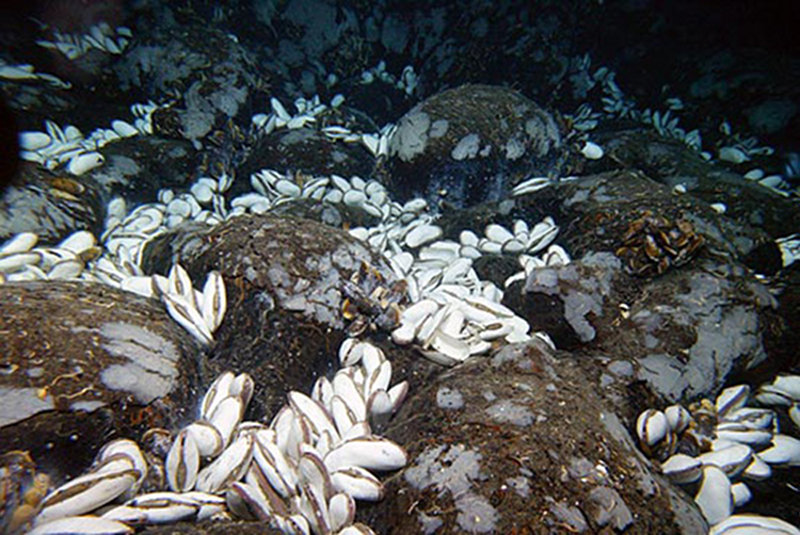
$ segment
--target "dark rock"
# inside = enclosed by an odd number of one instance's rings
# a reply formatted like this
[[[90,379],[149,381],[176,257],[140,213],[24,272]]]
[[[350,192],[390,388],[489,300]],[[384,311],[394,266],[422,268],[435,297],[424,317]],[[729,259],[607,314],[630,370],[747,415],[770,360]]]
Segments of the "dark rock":
[[[607,250],[615,252],[625,244],[625,237],[632,225],[646,215],[662,218],[670,222],[687,221],[692,227],[694,233],[702,235],[705,241],[705,253],[700,252],[700,258],[710,254],[740,262],[756,248],[773,241],[769,235],[747,223],[743,224],[713,211],[707,203],[689,194],[676,194],[669,188],[634,172],[619,172],[582,177],[524,197],[519,202],[521,211],[532,210],[536,214],[540,213],[539,199],[552,206],[554,198],[559,200],[558,213],[553,216],[561,227],[559,238],[573,257],[580,257],[587,251]],[[753,269],[760,271],[760,265],[752,265]]]
[[[251,115],[252,98],[267,85],[258,69],[252,68],[254,60],[246,50],[226,32],[213,26],[198,17],[191,17],[179,24],[165,16],[155,24],[143,24],[137,28],[137,41],[112,68],[121,92],[140,91],[152,99],[159,95],[178,97],[178,101],[155,117],[156,132],[192,141],[196,146],[214,130],[222,127],[225,121],[235,118],[246,110]]]
[[[642,367],[637,372],[657,396],[673,402],[712,394],[726,382],[766,360],[765,332],[774,328],[776,302],[762,282],[741,262],[755,249],[773,241],[766,233],[713,212],[705,203],[688,194],[676,195],[669,189],[632,173],[614,173],[581,178],[523,197],[516,209],[523,213],[528,207],[538,214],[540,196],[552,204],[553,197],[562,201],[555,221],[561,225],[559,240],[578,262],[533,274],[521,303],[513,288],[506,293],[505,302],[529,320],[533,328],[547,331],[561,347],[576,349],[589,344],[588,353],[598,350],[616,359],[636,359]],[[687,257],[681,257],[680,247],[673,247],[677,255],[663,269],[635,270],[633,261],[644,262],[652,250],[633,258],[622,253],[631,246],[631,237],[649,227],[641,222],[651,219],[676,223],[690,243],[701,235],[702,243]],[[673,233],[673,228],[666,228],[646,231],[658,234]],[[612,254],[623,254],[620,264]]]
[[[695,269],[681,269],[671,272],[657,280],[631,284],[631,279],[623,273],[619,259],[609,253],[588,254],[568,265],[533,271],[520,295],[512,290],[506,293],[504,303],[521,313],[531,324],[532,329],[547,332],[561,349],[578,349],[589,354],[600,352],[615,359],[633,359],[638,365],[637,376],[648,384],[657,397],[672,402],[711,395],[735,376],[762,363],[767,357],[763,332],[773,323],[770,316],[777,303],[763,284],[748,273],[718,275],[714,264],[707,260]]]
[[[504,303],[524,313],[524,317],[528,320],[532,330],[547,332],[560,349],[574,349],[595,340],[597,332],[593,325],[600,323],[602,316],[616,318],[616,311],[603,310],[614,296],[612,282],[615,278],[619,279],[622,265],[619,259],[607,252],[588,255],[568,265],[534,270],[528,278],[520,293],[513,291],[508,292]]]
[[[33,232],[38,235],[41,244],[54,244],[77,230],[89,230],[98,235],[102,227],[103,214],[102,199],[102,189],[91,181],[62,174],[50,172],[37,165],[26,163],[20,166],[20,172],[13,184],[8,186],[0,199],[0,242],[22,232]]]
[[[186,188],[194,179],[195,170],[199,163],[197,151],[186,141],[174,140],[153,136],[136,136],[108,144],[102,150],[106,160],[103,165],[93,170],[88,176],[110,194],[121,195],[131,206],[145,202],[153,202],[161,188]]]
[[[402,201],[416,195],[424,197],[435,206],[441,198],[458,207],[471,206],[487,200],[497,200],[507,194],[511,186],[528,176],[546,175],[560,156],[561,136],[553,117],[535,103],[516,92],[504,88],[484,85],[466,85],[434,95],[414,107],[397,122],[397,130],[390,144],[390,158],[388,163],[389,189]]]
[[[670,188],[678,184],[683,184],[690,195],[709,203],[724,203],[727,208],[724,216],[740,226],[750,226],[764,231],[774,238],[785,236],[788,228],[799,228],[800,216],[795,208],[795,200],[780,195],[724,167],[724,162],[711,163],[705,160],[695,151],[678,141],[665,139],[652,130],[636,129],[634,130],[610,131],[598,135],[597,139],[602,143],[607,155],[606,162],[613,161],[617,168],[644,173],[648,177]]]
[[[371,174],[375,160],[373,155],[360,143],[333,142],[317,129],[302,128],[293,130],[281,129],[257,140],[249,151],[249,155],[237,171],[237,175],[249,178],[251,174],[266,168],[293,175],[301,179],[336,174],[345,177],[357,176],[366,177]],[[230,192],[234,195],[252,190],[248,180],[241,180]],[[350,127],[358,130],[362,128],[366,131],[377,131],[377,127],[371,124],[363,125],[356,121],[341,121],[337,120],[336,124],[358,123]],[[323,113],[319,119],[323,124],[340,116],[339,110],[331,110]]]
[[[198,346],[168,315],[159,302],[98,284],[76,282],[44,281],[21,283],[10,283],[0,286],[0,330],[3,334],[4,361],[0,378],[0,440],[4,450],[28,450],[39,468],[49,474],[55,482],[84,471],[99,447],[115,435],[123,437],[136,436],[149,427],[174,427],[193,417],[198,385]]]
[[[161,251],[156,258],[149,251],[145,256],[148,271],[165,273],[172,263],[179,261],[193,277],[197,287],[211,269],[220,270],[226,282],[228,307],[225,320],[215,335],[216,342],[209,355],[210,378],[227,369],[249,373],[254,377],[257,389],[250,407],[249,418],[268,418],[284,403],[287,390],[308,391],[316,378],[338,367],[336,354],[349,326],[343,315],[346,281],[366,263],[379,273],[388,289],[396,279],[382,258],[344,231],[311,221],[292,217],[241,216],[210,229],[200,230],[178,240],[155,241],[147,247]]]
[[[571,357],[557,357],[540,340],[506,347],[490,359],[472,359],[411,391],[408,399],[390,424],[385,434],[408,449],[410,462],[400,474],[387,480],[387,500],[358,509],[361,517],[379,533],[416,533],[421,531],[443,533],[550,533],[564,528],[577,532],[598,532],[604,527],[646,533],[700,533],[706,525],[688,496],[675,494],[639,451],[611,405],[601,397],[594,378]],[[457,392],[460,402],[452,402]]]

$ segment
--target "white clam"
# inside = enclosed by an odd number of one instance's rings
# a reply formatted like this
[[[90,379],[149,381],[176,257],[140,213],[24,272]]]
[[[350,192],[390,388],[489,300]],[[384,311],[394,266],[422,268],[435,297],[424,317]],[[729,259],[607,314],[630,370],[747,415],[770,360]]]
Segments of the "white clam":
[[[133,469],[128,469],[113,473],[96,473],[84,475],[74,479],[51,492],[43,500],[41,505],[42,509],[36,518],[36,524],[43,524],[62,517],[80,515],[91,511],[115,499],[126,492],[137,480],[139,473]]]
[[[191,490],[194,486],[197,480],[200,462],[200,454],[193,434],[184,429],[177,435],[167,456],[165,464],[167,479],[170,488],[176,492],[185,492]]]
[[[647,446],[651,447],[665,439],[669,430],[669,425],[665,414],[661,411],[653,409],[648,409],[640,414],[637,420],[636,426],[637,434],[641,442]]]
[[[800,466],[800,440],[790,436],[781,434],[775,434],[772,438],[770,447],[762,451],[757,455],[764,461],[772,465],[787,466]]]
[[[407,462],[407,456],[404,450],[392,441],[386,439],[371,437],[364,437],[345,442],[332,450],[325,456],[324,461],[326,468],[332,472],[348,467],[355,466],[370,470],[387,471],[402,468]]]
[[[581,154],[588,159],[595,160],[599,159],[603,157],[604,153],[603,149],[598,145],[590,141],[587,141],[581,150]]]
[[[731,447],[701,454],[697,459],[705,466],[715,466],[723,470],[729,477],[733,477],[739,474],[751,463],[753,456],[752,449],[746,445],[740,444]]]
[[[715,404],[718,416],[723,418],[728,413],[742,407],[746,404],[750,393],[750,389],[748,385],[739,385],[724,389],[717,397]]]
[[[735,508],[741,507],[748,503],[752,498],[752,494],[749,488],[746,483],[742,482],[736,482],[731,487],[732,496]]]
[[[782,393],[796,401],[800,401],[800,375],[778,375],[770,385],[773,391],[776,391]]]
[[[691,417],[689,411],[680,405],[671,405],[664,410],[665,415],[669,426],[672,432],[678,434],[682,433],[690,423]]]
[[[19,253],[28,252],[35,246],[38,240],[38,235],[32,232],[24,232],[18,234],[4,242],[0,248],[0,256],[4,256]]]
[[[45,523],[39,524],[27,533],[30,535],[62,535],[67,533],[77,535],[105,535],[132,534],[135,530],[122,522],[110,519],[90,516],[69,516]]]
[[[710,525],[716,524],[726,519],[732,514],[733,508],[733,500],[731,492],[731,482],[722,470],[714,466],[706,466],[703,470],[703,481],[695,497],[695,501],[706,519]]]
[[[703,466],[699,459],[683,454],[676,454],[671,456],[661,464],[661,470],[669,479],[678,484],[682,484],[693,483],[701,478],[703,470]]]
[[[96,152],[87,152],[72,158],[67,166],[67,171],[74,175],[81,175],[103,164],[105,160],[101,154]]]
[[[442,234],[442,229],[436,225],[424,224],[416,227],[406,234],[404,241],[408,247],[415,248],[439,238]]]
[[[218,492],[243,477],[252,458],[253,446],[253,436],[246,433],[235,441],[216,458],[213,462],[202,469],[197,476],[196,488],[201,491],[213,493]]]
[[[800,529],[780,519],[753,514],[736,514],[712,526],[707,535],[800,535]]]

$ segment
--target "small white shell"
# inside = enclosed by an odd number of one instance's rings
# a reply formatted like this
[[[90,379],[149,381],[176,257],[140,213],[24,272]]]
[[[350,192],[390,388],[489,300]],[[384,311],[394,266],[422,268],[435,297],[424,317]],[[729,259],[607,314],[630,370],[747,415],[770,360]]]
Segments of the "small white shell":
[[[604,153],[603,149],[598,145],[590,141],[587,141],[581,150],[581,153],[588,159],[595,160],[599,159],[603,157]]]
[[[206,492],[216,493],[243,477],[252,459],[253,441],[253,435],[248,433],[241,436],[235,441],[213,462],[201,470],[197,477],[196,489]]]
[[[800,466],[800,440],[790,436],[781,434],[776,434],[772,439],[772,446],[758,453],[759,457],[764,461],[772,465],[789,466]]]
[[[99,166],[104,163],[104,158],[100,153],[94,152],[88,152],[72,158],[67,166],[67,171],[72,174],[78,176]]]
[[[111,124],[113,130],[121,137],[131,137],[139,134],[139,131],[132,125],[122,120],[114,120]]]
[[[416,227],[406,234],[404,241],[408,247],[414,248],[437,239],[442,236],[442,229],[436,225],[424,224]]]
[[[165,465],[167,480],[170,488],[176,492],[185,492],[191,490],[194,486],[197,479],[200,462],[200,456],[197,445],[193,434],[184,429],[178,433],[166,458]]]
[[[750,387],[745,384],[725,388],[717,397],[715,403],[717,413],[720,418],[724,418],[728,413],[744,406],[748,399],[750,392]]]
[[[34,151],[46,147],[51,143],[52,139],[49,135],[43,132],[33,131],[26,131],[19,134],[19,144],[21,149],[30,151]]]
[[[665,438],[669,430],[668,420],[663,412],[653,409],[648,409],[640,414],[637,420],[636,426],[637,434],[641,442],[649,447],[653,446]]]
[[[384,488],[379,479],[370,472],[360,467],[350,466],[333,472],[330,477],[333,487],[340,492],[344,492],[358,500],[373,501],[380,501],[384,495]]]
[[[736,514],[713,526],[709,530],[708,535],[717,535],[734,534],[745,535],[749,533],[771,534],[778,535],[800,535],[800,529],[780,519],[771,517],[766,517],[754,514]]]
[[[743,151],[735,147],[723,147],[719,149],[718,154],[719,159],[725,161],[735,164],[743,163],[751,159]]]
[[[691,417],[689,411],[680,405],[672,405],[667,407],[664,412],[670,428],[674,433],[679,434],[683,432],[690,423]]]
[[[325,456],[324,461],[326,468],[332,472],[346,467],[355,466],[370,470],[388,471],[402,468],[407,462],[407,454],[400,446],[387,439],[376,437],[364,437],[345,442],[332,450]]]
[[[692,483],[698,480],[702,476],[703,464],[697,459],[684,454],[676,454],[671,456],[661,464],[662,473],[675,483],[680,484]]]
[[[737,475],[747,467],[751,462],[753,453],[751,448],[746,445],[741,444],[727,448],[704,453],[696,458],[706,466],[715,466],[723,470],[728,476],[733,477]]]
[[[35,528],[28,532],[31,535],[49,535],[70,533],[79,535],[100,534],[105,535],[132,534],[134,529],[119,521],[99,517],[89,516],[68,516],[45,523],[38,524]]]
[[[27,252],[31,250],[36,244],[38,240],[38,235],[32,232],[24,232],[15,235],[15,236],[9,239],[0,246],[0,256],[8,255],[16,253]]]
[[[724,520],[730,516],[733,510],[733,500],[731,492],[731,485],[730,481],[723,471],[715,466],[706,466],[703,471],[703,480],[699,490],[695,498],[695,501],[709,524],[714,525]]]

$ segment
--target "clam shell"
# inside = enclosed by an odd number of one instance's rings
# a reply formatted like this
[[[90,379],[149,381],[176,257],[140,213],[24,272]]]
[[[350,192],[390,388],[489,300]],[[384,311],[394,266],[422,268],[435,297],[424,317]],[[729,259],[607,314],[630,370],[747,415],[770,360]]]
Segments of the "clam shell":
[[[671,456],[661,464],[662,473],[675,483],[681,484],[693,483],[701,478],[703,470],[703,466],[700,460],[684,454],[676,454]]]
[[[56,534],[61,535],[67,533],[79,535],[99,534],[106,535],[129,534],[134,533],[134,529],[119,521],[99,517],[89,516],[69,516],[38,525],[29,532],[29,535],[52,535]]]
[[[711,527],[707,535],[746,535],[756,533],[764,535],[765,534],[774,533],[774,535],[800,535],[800,529],[782,520],[771,517],[766,517],[754,514],[737,514],[730,517]]]
[[[332,472],[330,477],[333,488],[338,491],[346,493],[355,499],[369,501],[380,501],[384,496],[384,488],[380,480],[367,470],[355,466],[351,466]]]
[[[732,485],[731,488],[732,495],[735,508],[741,507],[748,503],[752,499],[752,494],[749,488],[746,483],[742,482],[737,482]]]
[[[731,447],[702,454],[696,458],[706,466],[715,466],[721,469],[730,477],[734,477],[740,473],[751,463],[753,456],[753,450],[747,445],[740,444]]]
[[[100,153],[94,152],[87,152],[89,153],[84,153],[72,158],[67,166],[67,171],[72,174],[77,176],[85,173],[103,164],[104,162],[104,158]]]
[[[404,241],[408,247],[415,248],[435,240],[442,236],[442,229],[436,225],[424,224],[416,227],[406,234]]]
[[[51,143],[52,139],[49,135],[43,132],[33,131],[23,131],[25,132],[20,132],[18,137],[20,148],[29,151],[34,151],[46,147]]]
[[[733,501],[731,491],[731,482],[722,470],[714,466],[706,466],[703,471],[703,481],[695,497],[695,501],[709,524],[714,525],[726,519],[732,514],[733,508]]]
[[[18,234],[4,242],[0,248],[0,256],[3,256],[18,253],[28,252],[35,246],[38,240],[38,235],[32,232],[24,232]]]
[[[590,141],[587,141],[581,150],[581,154],[588,159],[595,160],[599,159],[603,157],[604,153],[603,149],[598,145]]]
[[[390,440],[376,437],[364,437],[351,440],[343,443],[332,450],[325,456],[324,461],[326,468],[332,472],[348,467],[355,466],[370,470],[388,471],[402,468],[407,462],[407,454],[402,448]]]
[[[790,436],[781,434],[776,434],[772,439],[770,447],[758,453],[758,456],[764,461],[772,465],[789,466],[800,466],[800,440]]]
[[[176,492],[185,492],[191,490],[194,486],[197,479],[200,462],[200,456],[197,444],[193,434],[184,429],[178,433],[168,454],[165,463],[168,484],[171,489]]]
[[[219,492],[234,482],[242,478],[246,472],[252,458],[253,442],[253,436],[249,434],[244,434],[221,453],[218,458],[199,472],[196,484],[198,490],[211,493]]]
[[[719,417],[723,417],[728,413],[744,406],[748,399],[750,392],[750,387],[747,385],[737,385],[725,389],[717,396],[715,404],[717,412]]]
[[[667,419],[663,412],[653,409],[648,409],[640,414],[637,420],[636,426],[637,434],[641,442],[647,446],[651,447],[664,439],[669,431],[669,427]]]

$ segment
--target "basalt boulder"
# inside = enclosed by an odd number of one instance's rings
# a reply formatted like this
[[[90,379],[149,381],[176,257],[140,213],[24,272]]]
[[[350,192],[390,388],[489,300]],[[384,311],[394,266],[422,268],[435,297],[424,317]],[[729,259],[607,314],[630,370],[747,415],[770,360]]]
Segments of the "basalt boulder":
[[[85,470],[99,447],[114,436],[137,436],[150,427],[173,428],[192,416],[200,381],[199,368],[201,349],[191,337],[172,320],[158,301],[115,289],[105,285],[81,282],[38,281],[0,285],[0,330],[3,334],[3,363],[0,375],[0,440],[4,451],[17,450],[27,451],[40,470],[48,473],[55,483]]]

